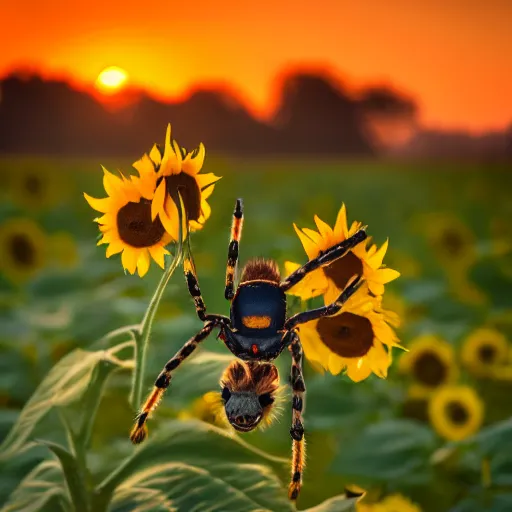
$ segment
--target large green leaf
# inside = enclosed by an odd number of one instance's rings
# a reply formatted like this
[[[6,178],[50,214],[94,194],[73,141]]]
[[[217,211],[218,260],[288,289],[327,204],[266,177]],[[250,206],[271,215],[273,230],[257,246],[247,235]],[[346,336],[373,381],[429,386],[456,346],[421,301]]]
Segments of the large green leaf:
[[[179,511],[188,512],[193,510],[215,512],[289,511],[293,509],[278,479],[269,468],[261,465],[214,462],[203,467],[177,462],[171,462],[152,466],[138,472],[126,480],[116,489],[111,507],[112,512],[131,511]]]
[[[340,495],[331,498],[316,506],[303,511],[304,512],[356,512],[356,503],[359,498],[353,497],[349,498],[344,495]]]
[[[227,463],[244,464],[267,464],[279,469],[288,464],[289,460],[271,456],[251,446],[235,434],[200,421],[170,421],[160,424],[159,431],[153,435],[139,447],[134,449],[133,454],[124,461],[115,472],[99,485],[98,492],[108,495],[126,480],[146,467],[174,462],[207,469],[213,464]]]
[[[53,367],[22,410],[16,422],[3,442],[0,446],[0,460],[9,458],[26,449],[31,447],[35,444],[29,441],[30,436],[37,435],[37,424],[54,408],[61,407],[71,403],[81,397],[88,386],[95,368],[100,364],[115,367],[124,364],[114,356],[115,348],[108,351],[102,351],[90,352],[82,350],[76,350],[66,356]]]
[[[402,484],[406,482],[410,483],[420,481],[428,476],[428,467],[426,463],[435,447],[435,437],[433,433],[427,426],[408,420],[390,420],[369,426],[361,432],[359,436],[343,445],[333,465],[335,471],[349,477],[361,479],[370,482],[379,482],[386,483],[399,480]]]
[[[57,512],[63,510],[71,510],[69,498],[65,485],[61,467],[57,460],[50,460],[42,462],[29,473],[12,493],[1,512]]]

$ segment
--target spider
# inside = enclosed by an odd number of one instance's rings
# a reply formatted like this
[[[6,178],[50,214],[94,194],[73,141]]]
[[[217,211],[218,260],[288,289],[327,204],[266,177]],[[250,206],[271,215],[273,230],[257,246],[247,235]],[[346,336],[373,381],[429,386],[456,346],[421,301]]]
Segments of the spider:
[[[204,324],[197,334],[188,340],[183,346],[166,364],[156,380],[152,391],[142,406],[130,435],[131,441],[135,444],[141,443],[147,436],[147,417],[157,406],[170,382],[174,371],[216,327],[220,330],[218,336],[239,360],[234,360],[225,371],[221,380],[222,400],[228,421],[237,431],[247,432],[256,428],[262,419],[269,416],[279,384],[278,369],[270,362],[278,357],[286,347],[291,352],[292,424],[290,431],[292,439],[292,466],[289,498],[294,501],[300,492],[305,455],[303,414],[305,386],[302,374],[302,349],[297,329],[300,324],[322,317],[335,315],[362,284],[361,276],[354,276],[336,300],[329,305],[306,311],[287,317],[286,291],[298,283],[309,273],[346,255],[349,250],[365,240],[367,236],[364,227],[349,238],[325,251],[281,281],[277,264],[272,260],[252,259],[243,268],[239,284],[235,289],[235,278],[243,221],[242,199],[238,199],[234,209],[228,253],[225,288],[225,297],[230,303],[230,317],[207,313],[200,290],[193,260],[190,251],[184,261],[184,271],[189,292],[193,299],[198,317]]]

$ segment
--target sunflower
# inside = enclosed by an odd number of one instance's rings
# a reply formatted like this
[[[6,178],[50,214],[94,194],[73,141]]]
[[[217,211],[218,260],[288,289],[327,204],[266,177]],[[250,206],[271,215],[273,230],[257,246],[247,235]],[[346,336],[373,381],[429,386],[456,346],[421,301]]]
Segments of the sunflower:
[[[217,426],[223,428],[229,427],[223,408],[223,404],[220,393],[211,391],[206,393],[194,401],[189,409],[181,411],[178,415],[178,418],[184,420],[195,418],[199,419],[203,421]]]
[[[162,269],[165,265],[164,260],[164,255],[170,253],[164,248],[171,240],[171,235],[167,233],[162,223],[158,218],[152,220],[151,211],[151,197],[148,197],[151,184],[151,177],[142,176],[136,181],[128,179],[123,176],[117,177],[105,169],[103,181],[108,197],[101,199],[95,199],[84,193],[86,199],[92,208],[104,214],[95,220],[99,225],[100,231],[103,235],[98,244],[108,244],[106,252],[107,258],[122,251],[122,266],[133,275],[137,269],[139,276],[143,277],[148,272],[151,256]]]
[[[52,234],[49,239],[49,246],[54,258],[55,263],[60,267],[65,268],[72,268],[77,265],[79,258],[76,244],[72,236],[65,232],[57,232],[59,233]]]
[[[46,236],[36,223],[28,219],[21,218],[8,220],[4,224],[0,226],[0,249],[1,253],[0,264],[1,271],[11,280],[15,282],[21,282],[30,278],[38,272],[45,265],[47,257],[46,250]]]
[[[353,381],[358,382],[368,377],[372,372],[382,378],[387,377],[387,371],[391,363],[391,347],[399,347],[397,336],[390,325],[395,319],[391,313],[381,309],[379,300],[368,295],[367,285],[358,290],[343,306],[342,312],[332,317],[325,317],[300,325],[299,330],[301,341],[306,357],[314,363],[321,366],[335,375],[345,369],[347,374]]]
[[[491,376],[494,369],[507,363],[509,351],[509,346],[506,337],[500,332],[490,328],[481,328],[472,332],[464,341],[461,352],[461,358],[464,365],[474,374],[480,376]]]
[[[399,494],[394,494],[386,497],[377,503],[370,503],[360,502],[356,503],[356,511],[359,512],[421,512],[421,508],[417,505],[407,498]]]
[[[34,166],[29,166],[18,168],[11,174],[9,185],[11,197],[19,204],[25,208],[38,210],[52,205],[59,201],[65,194],[63,188],[65,188],[65,177],[58,176],[56,170],[48,171],[41,170],[41,166]]]
[[[484,416],[484,404],[473,388],[466,386],[442,386],[431,398],[429,404],[429,418],[432,425],[439,435],[450,441],[460,441],[472,435],[478,431],[482,424]]]
[[[457,217],[451,214],[438,212],[429,214],[425,219],[424,229],[428,241],[441,263],[445,264],[452,269],[466,269],[473,264],[476,258],[476,250],[475,237],[471,230]]]
[[[408,347],[410,351],[402,355],[399,361],[399,367],[400,371],[413,377],[415,385],[411,387],[410,394],[416,398],[421,398],[427,396],[433,390],[440,386],[455,381],[458,375],[458,370],[455,364],[455,355],[452,346],[443,340],[433,335],[426,335],[415,338]]]
[[[154,221],[158,215],[165,229],[176,241],[179,237],[178,230],[179,226],[177,205],[181,194],[190,231],[200,230],[212,212],[207,200],[214,190],[215,183],[220,179],[212,173],[200,174],[205,156],[205,149],[202,143],[193,151],[189,153],[178,145],[177,141],[171,139],[171,126],[168,124],[163,152],[156,143],[149,154],[145,154],[142,158],[133,164],[139,174],[140,178],[133,178],[137,182],[141,180],[146,182],[145,186],[141,184],[140,189],[143,197],[152,201],[151,217]],[[186,235],[187,229],[182,232]]]
[[[328,302],[333,301],[345,287],[352,276],[356,274],[363,276],[368,285],[369,291],[375,295],[383,295],[385,284],[395,279],[401,274],[395,270],[386,267],[382,264],[388,245],[387,240],[378,250],[376,244],[368,247],[366,242],[361,242],[343,257],[324,267],[316,270],[291,289],[288,293],[299,296],[304,300],[323,294]],[[344,203],[340,208],[334,228],[332,228],[317,216],[313,217],[319,232],[306,228],[301,230],[294,224],[295,230],[301,241],[307,255],[310,260],[318,256],[323,252],[356,233],[363,225],[359,222],[354,221],[349,230],[347,222],[346,209]],[[288,274],[299,268],[299,264],[287,261],[284,265]]]

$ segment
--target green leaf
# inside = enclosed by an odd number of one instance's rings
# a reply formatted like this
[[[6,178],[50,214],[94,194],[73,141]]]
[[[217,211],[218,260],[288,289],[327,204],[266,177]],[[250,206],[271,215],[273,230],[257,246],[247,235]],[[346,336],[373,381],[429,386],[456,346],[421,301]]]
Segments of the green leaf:
[[[71,511],[71,506],[67,490],[64,485],[64,481],[60,464],[57,460],[50,460],[42,462],[29,473],[12,493],[4,506],[1,512],[56,512],[62,510]]]
[[[435,435],[427,426],[408,420],[391,420],[368,426],[358,437],[344,442],[333,465],[335,471],[352,478],[364,479],[369,482],[377,482],[386,483],[399,480],[401,484],[421,481],[427,477],[428,466],[426,462],[435,447]]]
[[[355,497],[349,498],[345,495],[340,495],[331,498],[316,506],[305,510],[302,512],[356,512],[356,503],[358,499]]]
[[[502,449],[505,444],[512,445],[512,418],[510,419],[493,424],[481,430],[477,435],[465,442],[471,444],[475,443],[479,449],[481,453],[486,455],[494,453]]]
[[[214,390],[220,391],[219,380],[223,371],[230,363],[234,358],[234,356],[205,351],[201,351],[180,368],[176,370],[175,376],[166,395],[170,404],[174,407],[183,407],[190,403],[191,400],[199,397],[206,392]]]
[[[0,446],[0,460],[9,458],[34,445],[27,441],[35,432],[39,422],[54,408],[64,406],[73,402],[82,396],[90,381],[95,367],[102,361],[115,366],[123,364],[114,357],[115,348],[108,351],[90,352],[78,349],[70,353],[54,366],[38,387],[21,412],[16,422],[3,442]]]
[[[56,443],[45,441],[40,441],[40,443],[46,446],[56,455],[60,462],[72,501],[76,512],[87,512],[89,508],[88,506],[89,498],[85,482],[85,475],[83,469],[80,465],[75,457],[66,449]]]
[[[109,501],[118,487],[124,485],[126,481],[148,468],[162,465],[177,464],[193,468],[196,474],[205,475],[204,471],[211,471],[215,468],[214,477],[228,479],[233,486],[241,486],[242,476],[245,472],[240,474],[241,482],[235,482],[231,476],[223,474],[222,466],[227,465],[258,465],[257,473],[261,475],[260,465],[265,464],[280,469],[289,464],[288,460],[271,456],[251,446],[230,431],[223,430],[199,421],[171,421],[160,424],[159,432],[152,435],[149,440],[134,450],[133,455],[129,457],[108,477],[95,489],[98,496],[98,507],[102,506]],[[287,493],[285,489],[281,488],[282,496],[286,497]],[[269,476],[271,470],[267,469]]]
[[[110,509],[114,512],[126,510],[169,511],[173,510],[187,512],[193,510],[207,510],[213,512],[232,512],[272,511],[277,510],[285,512],[293,510],[286,494],[278,479],[268,467],[255,464],[216,463],[201,467],[178,462],[171,462],[150,466],[138,472],[126,480],[116,489]]]

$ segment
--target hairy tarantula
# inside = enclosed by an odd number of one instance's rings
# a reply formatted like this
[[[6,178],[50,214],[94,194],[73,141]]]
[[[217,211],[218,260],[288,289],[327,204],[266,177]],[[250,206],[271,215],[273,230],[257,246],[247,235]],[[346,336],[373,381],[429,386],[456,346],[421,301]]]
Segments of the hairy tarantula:
[[[365,230],[361,229],[349,238],[325,251],[294,272],[285,279],[281,280],[277,264],[271,260],[253,259],[246,264],[242,272],[239,285],[235,288],[235,277],[243,220],[242,201],[238,199],[234,210],[227,264],[225,298],[230,301],[230,317],[214,314],[208,314],[200,290],[194,264],[190,253],[184,260],[184,270],[189,292],[193,298],[198,317],[205,323],[200,331],[185,343],[181,349],[167,362],[155,382],[154,388],[141,408],[130,436],[133,443],[138,444],[147,437],[147,417],[156,407],[171,380],[172,373],[216,327],[220,330],[218,336],[239,360],[233,361],[226,370],[221,380],[222,398],[227,419],[237,431],[246,432],[254,429],[271,410],[279,384],[278,369],[270,362],[279,356],[283,349],[288,348],[292,354],[291,383],[293,393],[291,433],[293,449],[291,482],[289,488],[289,498],[295,501],[300,491],[305,453],[303,420],[305,384],[302,375],[302,348],[296,328],[301,324],[322,317],[335,315],[361,284],[361,276],[354,276],[336,300],[329,305],[300,313],[287,318],[286,291],[299,282],[309,273],[346,255],[348,251],[367,238]]]

